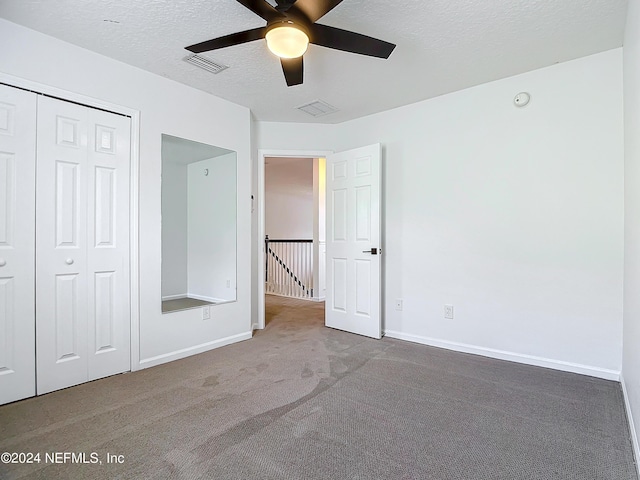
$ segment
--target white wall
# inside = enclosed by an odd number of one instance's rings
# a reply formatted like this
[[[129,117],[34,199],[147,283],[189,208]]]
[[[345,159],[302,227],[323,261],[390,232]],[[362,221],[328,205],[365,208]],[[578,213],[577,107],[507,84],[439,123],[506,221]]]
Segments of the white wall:
[[[140,111],[139,153],[140,157],[139,215],[140,355],[144,367],[184,356],[231,341],[250,336],[251,294],[251,239],[250,196],[251,192],[250,139],[250,110],[202,92],[0,19],[0,72],[127,107]],[[163,133],[233,150],[238,153],[238,301],[211,308],[211,319],[203,322],[201,310],[197,309],[162,315],[161,307],[161,137]]]
[[[265,234],[272,239],[313,239],[314,210],[313,185],[313,158],[288,158],[284,159],[268,158],[265,167]]]
[[[259,282],[265,281],[259,276],[258,257],[258,248],[264,248],[264,239],[259,239],[259,225],[258,210],[257,206],[258,202],[258,180],[257,169],[258,157],[257,122],[252,114],[250,120],[251,173],[252,180],[251,193],[251,297],[251,315],[252,331],[258,327],[259,307],[258,300]]]
[[[317,238],[319,242],[326,242],[326,158],[315,158],[313,161],[313,170],[314,220],[315,229],[314,238]]]
[[[628,403],[628,415],[631,421],[636,459],[640,459],[640,450],[638,446],[638,436],[640,436],[640,263],[640,0],[630,0],[624,42],[624,106],[625,140],[625,258],[624,281],[624,336],[623,359],[623,383]]]
[[[609,52],[546,68],[349,123],[339,130],[338,151],[381,140],[385,149],[385,235],[386,259],[385,330],[418,337],[509,352],[616,372],[621,369],[622,317],[623,186],[621,48]],[[533,100],[526,108],[516,108],[511,101],[519,91],[530,91]],[[455,320],[443,320],[443,304],[454,304]],[[404,312],[394,310],[394,298],[404,298]]]
[[[188,246],[187,237],[187,169],[185,165],[165,160],[162,171],[162,234],[162,297],[186,296],[188,291],[187,270],[187,250]]]
[[[313,280],[314,288],[314,294],[313,296],[315,300],[324,300],[326,295],[326,158],[315,158],[313,161],[313,171],[314,219],[314,234],[313,232],[314,246],[313,260],[314,270]]]
[[[230,153],[225,155],[189,164],[187,168],[188,172],[188,290],[189,296],[212,301],[235,301],[236,264],[236,153]]]
[[[383,171],[384,327],[388,334],[412,340],[602,376],[616,379],[621,367],[622,323],[623,186],[621,49],[616,49],[334,126],[301,126],[282,128],[281,124],[259,124],[258,148],[327,149],[338,151],[381,141],[384,151]],[[511,103],[519,91],[531,92],[532,102],[520,110]],[[455,320],[443,320],[443,304],[454,304]],[[404,312],[394,310],[395,298],[404,299]]]

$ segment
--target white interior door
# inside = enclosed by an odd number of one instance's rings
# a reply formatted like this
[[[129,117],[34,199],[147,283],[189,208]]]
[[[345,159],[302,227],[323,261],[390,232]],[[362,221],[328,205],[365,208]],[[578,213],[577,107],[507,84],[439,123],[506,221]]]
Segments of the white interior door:
[[[88,136],[87,109],[81,106],[40,96],[38,103],[37,175],[36,288],[37,390],[40,394],[88,381],[87,344],[87,247],[86,242],[87,218],[87,165],[86,156]]]
[[[130,276],[129,271],[130,257],[129,233],[130,149],[130,118],[94,109],[89,109],[88,168],[87,230],[88,304],[88,346],[89,350],[88,381],[130,370]]]
[[[34,316],[35,246],[35,159],[36,137],[36,94],[0,85],[0,405],[35,395],[35,320]]]
[[[41,394],[130,369],[128,238],[129,118],[45,97],[39,97],[38,102],[36,233],[36,310],[37,392]]]
[[[326,297],[325,322],[326,326],[376,338],[381,338],[381,306],[380,293],[381,277],[380,190],[381,146],[376,144],[327,156],[326,232],[327,236]]]

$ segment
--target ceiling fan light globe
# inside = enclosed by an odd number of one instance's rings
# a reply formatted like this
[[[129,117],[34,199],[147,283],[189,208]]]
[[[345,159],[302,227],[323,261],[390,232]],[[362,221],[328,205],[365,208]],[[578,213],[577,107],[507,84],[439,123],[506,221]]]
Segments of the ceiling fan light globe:
[[[309,39],[305,32],[300,29],[290,25],[279,26],[268,31],[265,36],[268,48],[273,53],[279,57],[288,59],[301,57],[306,51],[309,43]]]

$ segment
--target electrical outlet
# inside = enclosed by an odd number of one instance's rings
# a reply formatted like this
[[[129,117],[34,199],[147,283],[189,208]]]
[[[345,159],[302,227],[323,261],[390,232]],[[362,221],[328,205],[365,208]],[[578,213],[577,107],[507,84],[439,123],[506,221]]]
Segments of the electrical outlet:
[[[226,288],[230,288],[230,279],[227,279],[226,282]]]
[[[395,302],[395,309],[398,311],[402,311],[403,309],[403,300],[401,299],[396,299]]]
[[[203,320],[207,320],[210,319],[210,308],[209,306],[205,306],[204,308],[203,306],[202,316]]]
[[[453,319],[454,317],[454,309],[453,305],[444,304],[444,318],[449,319]]]

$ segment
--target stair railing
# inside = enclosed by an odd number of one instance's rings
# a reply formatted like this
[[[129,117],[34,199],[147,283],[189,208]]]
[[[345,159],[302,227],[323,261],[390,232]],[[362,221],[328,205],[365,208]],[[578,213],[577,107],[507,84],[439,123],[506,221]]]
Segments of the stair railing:
[[[265,238],[266,263],[265,268],[265,292],[285,296],[297,298],[313,298],[313,240],[307,239],[269,239],[268,234]]]

